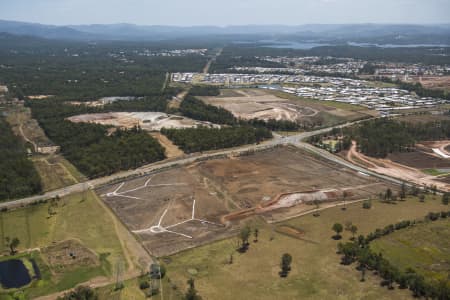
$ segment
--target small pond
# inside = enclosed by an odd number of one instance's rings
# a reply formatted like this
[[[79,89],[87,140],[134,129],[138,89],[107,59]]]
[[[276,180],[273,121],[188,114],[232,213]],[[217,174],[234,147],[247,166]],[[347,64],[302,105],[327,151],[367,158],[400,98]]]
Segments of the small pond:
[[[0,262],[0,283],[2,287],[7,289],[12,288],[19,288],[28,284],[32,281],[29,273],[27,269],[21,260],[17,259],[12,259],[10,260]]]

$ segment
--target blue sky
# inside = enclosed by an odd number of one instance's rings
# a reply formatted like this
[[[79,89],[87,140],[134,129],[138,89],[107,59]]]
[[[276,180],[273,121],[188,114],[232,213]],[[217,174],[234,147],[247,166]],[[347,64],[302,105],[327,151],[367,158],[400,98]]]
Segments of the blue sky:
[[[185,26],[200,25],[280,24],[293,25],[317,23],[327,24],[350,23],[450,23],[450,0],[269,0],[121,0],[0,0],[0,19],[25,21],[59,25],[70,24],[115,23],[123,22],[147,25],[180,25]]]

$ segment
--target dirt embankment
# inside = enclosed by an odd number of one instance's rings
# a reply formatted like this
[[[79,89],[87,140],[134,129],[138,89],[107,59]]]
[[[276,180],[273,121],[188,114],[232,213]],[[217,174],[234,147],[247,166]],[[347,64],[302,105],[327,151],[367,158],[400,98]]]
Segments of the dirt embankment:
[[[221,218],[221,223],[226,224],[232,221],[238,221],[251,216],[270,212],[275,210],[297,206],[302,204],[311,205],[340,200],[350,200],[354,194],[351,190],[353,188],[346,188],[337,190],[339,189],[316,190],[299,192],[283,193],[278,195],[271,200],[266,202],[262,202],[255,207],[241,210],[225,215]]]
[[[435,155],[421,151],[408,152],[402,153],[390,154],[387,159],[378,159],[367,156],[357,151],[357,147],[354,141],[351,148],[347,154],[347,159],[351,162],[357,165],[361,165],[375,172],[397,178],[420,185],[432,186],[433,185],[437,186],[440,190],[450,191],[450,186],[435,176],[425,174],[419,169],[426,168],[437,168],[439,166],[447,165],[450,161],[440,159]]]

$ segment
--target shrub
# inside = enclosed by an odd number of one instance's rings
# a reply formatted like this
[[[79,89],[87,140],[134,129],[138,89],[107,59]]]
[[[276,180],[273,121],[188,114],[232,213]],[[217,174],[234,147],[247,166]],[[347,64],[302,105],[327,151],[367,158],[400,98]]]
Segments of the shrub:
[[[150,285],[148,281],[141,281],[139,285],[139,288],[142,290],[146,289],[150,287]]]
[[[367,200],[363,202],[362,207],[365,209],[370,209],[372,205],[371,200]]]

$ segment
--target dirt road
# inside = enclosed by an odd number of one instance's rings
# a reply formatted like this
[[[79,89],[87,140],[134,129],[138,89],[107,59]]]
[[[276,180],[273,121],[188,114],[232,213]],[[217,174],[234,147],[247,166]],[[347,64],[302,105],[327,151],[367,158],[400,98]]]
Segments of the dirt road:
[[[361,153],[356,150],[356,143],[353,141],[350,149],[347,154],[347,160],[354,164],[363,166],[374,172],[403,180],[406,182],[411,182],[418,185],[423,185],[430,186],[435,185],[439,190],[450,191],[449,185],[443,182],[436,180],[436,177],[431,175],[427,175],[418,169],[403,165],[392,161],[388,159],[380,159],[370,158]]]

